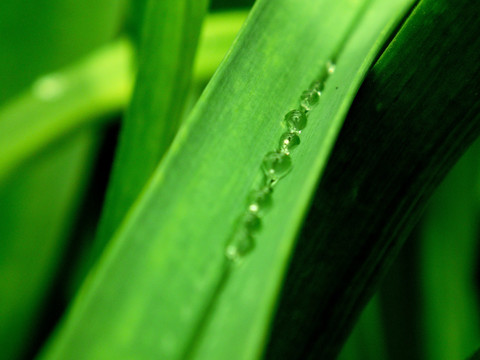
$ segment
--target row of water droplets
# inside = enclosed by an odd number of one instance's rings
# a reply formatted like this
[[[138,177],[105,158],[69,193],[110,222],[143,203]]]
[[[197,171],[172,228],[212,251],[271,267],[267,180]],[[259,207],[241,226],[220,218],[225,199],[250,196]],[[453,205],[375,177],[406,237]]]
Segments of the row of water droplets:
[[[225,249],[225,257],[232,262],[240,262],[246,255],[252,251],[255,245],[255,236],[261,228],[261,218],[271,206],[273,189],[279,180],[288,174],[292,167],[291,153],[300,143],[300,133],[306,127],[309,113],[318,103],[328,77],[335,71],[335,65],[332,61],[328,61],[325,68],[320,77],[311,84],[308,90],[302,93],[299,107],[288,112],[283,119],[283,124],[288,130],[281,135],[277,149],[266,154],[262,163],[261,168],[264,175],[262,183],[250,193],[247,199],[247,206],[244,212],[239,218],[233,234],[229,239]]]

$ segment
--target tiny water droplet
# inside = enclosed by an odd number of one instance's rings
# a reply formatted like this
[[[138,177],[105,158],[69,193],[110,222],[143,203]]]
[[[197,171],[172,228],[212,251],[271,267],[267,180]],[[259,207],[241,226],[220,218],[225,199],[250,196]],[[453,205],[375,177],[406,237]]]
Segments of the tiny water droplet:
[[[259,231],[261,227],[261,220],[256,212],[247,211],[244,215],[241,220],[242,225],[251,233],[253,233]]]
[[[301,107],[306,111],[309,111],[318,103],[320,96],[318,92],[313,90],[307,90],[302,93],[300,103]]]
[[[317,92],[320,97],[321,95],[321,94],[324,89],[324,85],[325,85],[323,81],[321,81],[317,80],[312,83],[309,88],[312,92],[313,91]]]
[[[295,133],[287,132],[281,135],[279,144],[280,148],[280,151],[288,155],[289,155],[291,151],[295,149],[300,143],[300,137]]]
[[[291,170],[292,164],[290,156],[284,153],[278,152],[269,152],[264,158],[262,165],[263,170],[268,180],[272,180],[270,185],[273,185],[279,179],[283,177]]]
[[[327,73],[329,74],[333,74],[336,68],[336,65],[331,61],[327,61],[326,65],[327,69]]]
[[[263,213],[271,207],[272,203],[272,195],[271,197],[272,190],[269,186],[262,189],[252,191],[248,197],[248,207],[249,211],[262,215]]]
[[[307,118],[304,112],[299,110],[292,110],[285,115],[284,121],[286,125],[291,132],[295,131],[298,132],[305,128],[307,124]]]
[[[243,229],[239,229],[241,230],[235,232],[230,240],[227,245],[225,251],[225,256],[231,261],[236,262],[240,262],[242,258],[254,249],[254,240],[251,234]]]

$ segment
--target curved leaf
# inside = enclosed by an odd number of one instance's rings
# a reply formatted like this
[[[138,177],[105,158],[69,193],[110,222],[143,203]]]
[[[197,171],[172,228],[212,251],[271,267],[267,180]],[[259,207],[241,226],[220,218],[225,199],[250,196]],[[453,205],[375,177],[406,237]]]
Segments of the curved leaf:
[[[74,358],[102,359],[122,357],[176,359],[192,357],[200,359],[251,359],[259,357],[263,348],[273,306],[296,233],[341,124],[366,71],[383,42],[411,2],[407,1],[351,1],[281,0],[274,2],[263,0],[256,4],[233,48],[212,80],[151,180],[82,289],[67,317],[44,355],[46,359]],[[225,267],[224,247],[234,228],[235,219],[244,210],[247,195],[261,175],[259,169],[263,156],[276,147],[282,131],[281,120],[288,111],[297,106],[300,95],[319,74],[332,57],[337,60],[337,70],[328,80],[320,105],[311,111],[308,127],[302,135],[301,148],[293,155],[294,169],[275,189],[273,209],[264,218],[263,228],[257,238],[257,249],[238,267]]]

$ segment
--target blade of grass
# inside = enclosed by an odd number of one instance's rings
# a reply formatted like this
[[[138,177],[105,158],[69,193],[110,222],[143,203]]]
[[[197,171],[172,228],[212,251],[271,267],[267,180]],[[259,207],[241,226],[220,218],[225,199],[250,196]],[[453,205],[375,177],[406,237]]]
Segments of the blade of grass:
[[[314,205],[298,243],[283,290],[282,300],[278,307],[267,358],[312,359],[333,358],[351,328],[353,320],[372,293],[374,287],[395,255],[409,231],[417,220],[429,195],[458,158],[480,133],[480,104],[478,100],[480,65],[480,41],[476,34],[480,32],[479,7],[469,1],[425,0],[420,3],[374,67],[361,88],[338,139],[329,164],[315,197]]]
[[[255,6],[234,46],[213,79],[140,198],[80,292],[69,314],[43,355],[44,359],[76,358],[105,359],[119,357],[179,359],[188,354],[200,359],[255,359],[261,355],[273,306],[295,234],[336,135],[360,82],[384,39],[411,2],[349,1],[280,0],[275,2],[260,0]],[[280,123],[285,114],[298,104],[298,98],[343,43],[345,47],[338,58],[337,69],[327,84],[321,106],[312,111],[302,148],[294,158],[296,168],[277,189],[274,199],[277,203],[265,219],[255,252],[241,267],[233,269],[230,278],[224,270],[224,245],[231,233],[236,217],[243,211],[245,199],[259,173],[259,167],[266,152],[275,147],[282,130]],[[220,297],[216,292],[226,278]],[[349,33],[356,18],[359,26]],[[200,323],[210,319],[208,327]],[[190,351],[198,344],[198,352]]]
[[[123,123],[105,203],[92,253],[92,263],[96,260],[109,240],[169,146],[175,135],[180,122],[190,82],[194,56],[202,22],[208,6],[208,0],[172,0],[162,1],[150,0],[147,5],[143,19],[142,40],[139,58],[139,70],[132,100]]]

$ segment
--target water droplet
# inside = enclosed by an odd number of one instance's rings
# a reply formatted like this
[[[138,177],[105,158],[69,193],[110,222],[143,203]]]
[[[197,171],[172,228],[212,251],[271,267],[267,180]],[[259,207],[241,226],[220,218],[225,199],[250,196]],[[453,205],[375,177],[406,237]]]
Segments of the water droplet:
[[[336,69],[336,65],[331,61],[327,61],[326,65],[327,71],[327,72],[329,75],[334,73],[335,69]]]
[[[249,232],[244,229],[239,229],[241,230],[235,232],[226,247],[225,252],[225,256],[230,260],[235,262],[239,262],[246,255],[254,249],[254,240],[252,236]]]
[[[272,185],[279,179],[283,177],[291,170],[292,164],[290,156],[284,153],[280,152],[269,152],[264,158],[262,165],[263,170],[267,178],[272,181],[271,184]]]
[[[279,144],[280,148],[280,151],[288,155],[289,155],[291,151],[295,149],[300,143],[300,137],[295,133],[287,132],[281,135]]]
[[[317,92],[320,97],[324,88],[324,84],[325,85],[323,81],[317,80],[312,83],[309,88],[312,92],[313,91]]]
[[[248,211],[261,215],[272,206],[272,199],[271,195],[272,189],[268,187],[262,188],[264,189],[256,190],[252,191],[248,197]]]
[[[256,212],[247,211],[242,218],[242,225],[251,233],[253,233],[259,231],[261,227],[261,220]]]
[[[318,103],[320,96],[318,92],[313,90],[308,90],[304,92],[303,92],[301,97],[300,104],[302,108],[306,111],[309,111]]]
[[[296,131],[294,132],[299,132],[306,127],[307,121],[307,120],[306,116],[304,112],[299,110],[292,110],[285,115],[284,121],[288,128],[291,132]]]

